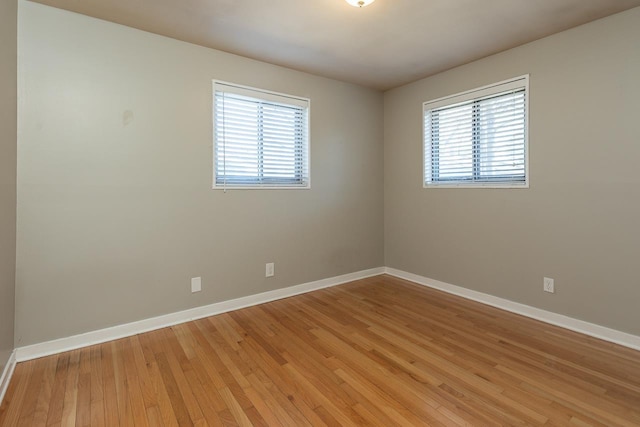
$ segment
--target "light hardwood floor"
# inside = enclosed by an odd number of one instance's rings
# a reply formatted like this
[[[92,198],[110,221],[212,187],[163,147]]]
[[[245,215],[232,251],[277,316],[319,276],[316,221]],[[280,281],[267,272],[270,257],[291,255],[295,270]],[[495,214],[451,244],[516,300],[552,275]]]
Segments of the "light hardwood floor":
[[[380,276],[74,351],[18,364],[0,412],[0,426],[107,426],[330,425],[474,425],[566,425],[625,426],[640,425],[640,353],[631,350],[387,276]]]

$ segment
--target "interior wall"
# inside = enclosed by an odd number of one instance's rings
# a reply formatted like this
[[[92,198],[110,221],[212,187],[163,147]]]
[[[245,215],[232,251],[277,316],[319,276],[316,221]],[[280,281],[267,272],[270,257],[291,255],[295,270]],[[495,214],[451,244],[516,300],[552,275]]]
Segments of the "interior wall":
[[[640,331],[638,256],[640,252],[640,178],[638,166],[640,155],[638,116],[640,109],[640,7],[504,52],[385,93],[385,265],[413,273],[638,335]],[[422,102],[529,73],[530,77],[530,189],[422,189]],[[542,291],[543,276],[555,278],[556,294],[546,294]]]
[[[16,346],[31,344],[220,301],[383,265],[418,274],[639,335],[640,316],[635,308],[640,292],[633,265],[640,248],[638,179],[635,169],[640,131],[633,123],[640,106],[639,70],[640,8],[624,12],[387,92],[383,98],[378,92],[192,45],[25,1],[20,3],[20,138],[19,142]],[[422,189],[422,102],[527,73],[531,75],[530,124],[530,189]],[[211,80],[215,78],[311,98],[311,190],[211,191]],[[13,346],[13,248],[3,243],[15,237],[15,187],[10,184],[15,172],[15,115],[15,35],[15,1],[3,2],[1,88],[10,93],[2,98],[3,163],[1,227],[3,236],[0,339],[2,362]],[[542,293],[542,276],[556,279],[556,295]],[[189,278],[203,276],[203,292],[190,294]],[[276,277],[264,279],[264,262],[276,262]]]
[[[16,154],[17,120],[17,0],[1,0],[0,5],[0,375],[14,348],[15,268],[16,252],[15,248],[16,234]]]
[[[16,345],[23,346],[217,302],[380,266],[383,262],[383,95],[376,91],[239,57],[25,1],[20,2],[19,27],[20,58],[19,87],[18,208]],[[311,190],[212,190],[212,78],[311,98]],[[202,276],[202,293],[190,294],[190,278]],[[276,277],[265,279],[265,262],[275,262]]]

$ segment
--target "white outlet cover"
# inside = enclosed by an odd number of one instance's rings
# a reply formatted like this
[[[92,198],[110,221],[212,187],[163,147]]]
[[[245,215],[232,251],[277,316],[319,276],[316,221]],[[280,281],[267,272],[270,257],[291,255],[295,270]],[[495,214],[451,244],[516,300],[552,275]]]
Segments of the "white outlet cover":
[[[202,291],[201,290],[201,277],[191,278],[191,292],[193,293]]]
[[[554,293],[555,293],[554,283],[554,279],[545,277],[543,281],[543,289],[545,292]]]
[[[275,274],[275,267],[274,263],[267,263],[265,267],[265,277],[273,277]]]

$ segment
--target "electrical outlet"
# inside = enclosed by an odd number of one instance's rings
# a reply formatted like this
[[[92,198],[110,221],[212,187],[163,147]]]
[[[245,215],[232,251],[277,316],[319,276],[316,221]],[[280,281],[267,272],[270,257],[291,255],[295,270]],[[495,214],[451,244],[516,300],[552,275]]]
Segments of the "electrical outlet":
[[[275,264],[273,263],[268,263],[266,264],[265,273],[265,277],[273,277],[275,274]]]
[[[191,278],[191,292],[193,293],[200,292],[201,290],[201,277]]]
[[[543,289],[545,292],[554,293],[555,293],[554,283],[554,279],[545,277],[543,281]]]

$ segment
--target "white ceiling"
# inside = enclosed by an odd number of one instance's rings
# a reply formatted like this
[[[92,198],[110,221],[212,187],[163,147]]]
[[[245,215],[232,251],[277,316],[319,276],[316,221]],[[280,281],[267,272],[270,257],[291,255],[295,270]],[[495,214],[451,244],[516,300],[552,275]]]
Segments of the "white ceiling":
[[[640,0],[378,0],[363,9],[353,8],[343,0],[34,0],[42,3],[174,38],[311,73],[356,83],[383,90],[398,86],[617,12],[640,6]]]

